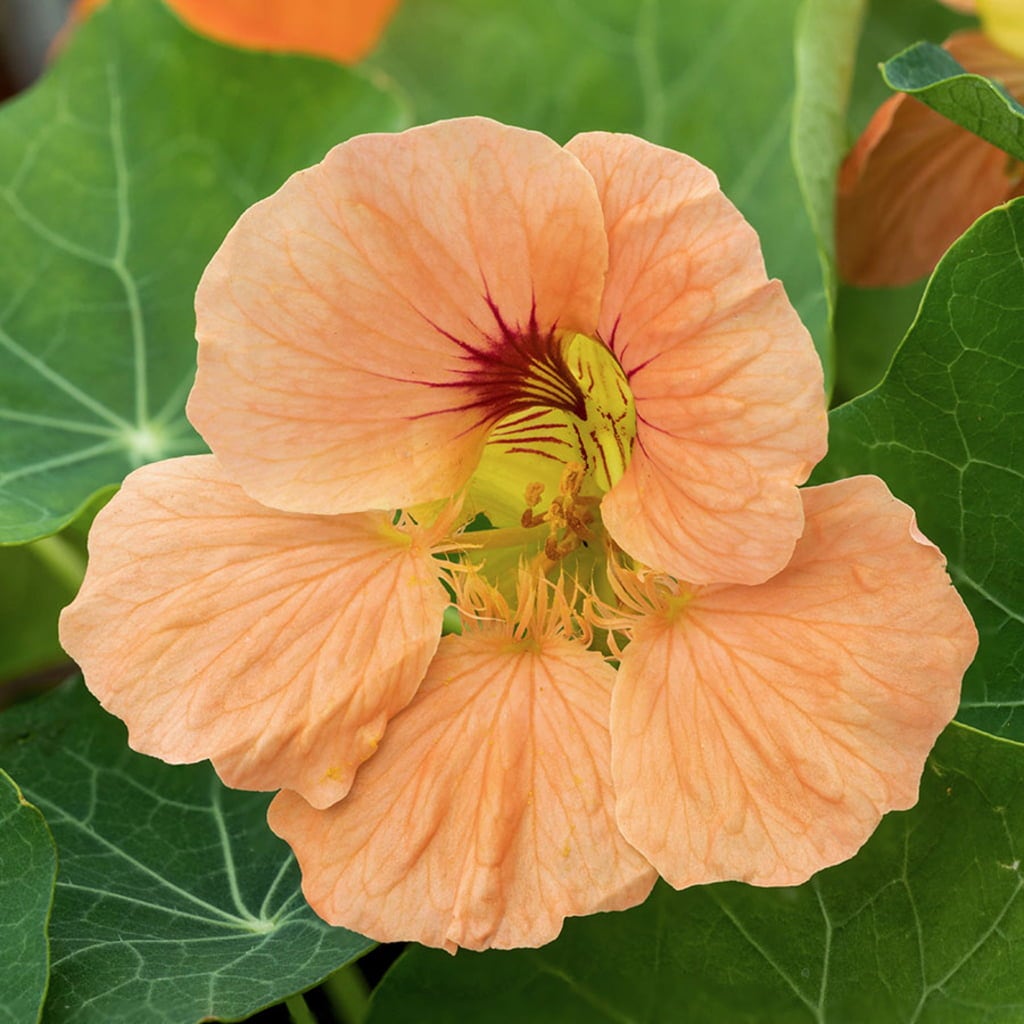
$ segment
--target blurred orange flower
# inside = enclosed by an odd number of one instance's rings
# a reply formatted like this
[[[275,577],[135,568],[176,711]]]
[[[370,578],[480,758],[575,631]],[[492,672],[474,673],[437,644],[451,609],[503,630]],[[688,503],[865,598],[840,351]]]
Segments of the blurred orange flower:
[[[221,42],[243,48],[308,54],[328,58],[346,64],[356,63],[372,51],[400,0],[166,0],[169,6],[188,24],[197,31]],[[69,23],[75,24],[108,0],[75,0]]]
[[[1024,168],[1004,153],[906,94],[897,94],[882,104],[842,165],[839,177],[837,207],[837,246],[840,275],[849,283],[863,287],[902,286],[930,273],[947,248],[982,214],[1000,203],[1024,193]],[[982,16],[984,32],[958,32],[942,44],[967,71],[999,81],[1019,100],[1024,100],[1024,6],[1017,0],[945,0],[948,5],[969,14],[976,9]]]
[[[209,757],[228,785],[282,791],[271,804],[270,825],[296,850],[309,903],[327,920],[381,940],[411,939],[450,949],[541,945],[557,936],[565,917],[633,906],[647,895],[658,872],[676,886],[730,878],[786,886],[855,853],[887,810],[913,805],[925,756],[952,714],[977,635],[936,550],[915,528],[913,513],[872,477],[798,491],[826,444],[822,373],[810,339],[777,281],[768,281],[755,234],[697,161],[633,137],[593,131],[560,146],[536,133],[475,117],[347,141],[243,215],[211,262],[196,294],[199,370],[188,413],[215,453],[140,468],[95,520],[86,582],[61,619],[61,638],[104,706],[127,721],[132,746],[175,763]],[[448,606],[457,610],[461,632],[439,638]]]

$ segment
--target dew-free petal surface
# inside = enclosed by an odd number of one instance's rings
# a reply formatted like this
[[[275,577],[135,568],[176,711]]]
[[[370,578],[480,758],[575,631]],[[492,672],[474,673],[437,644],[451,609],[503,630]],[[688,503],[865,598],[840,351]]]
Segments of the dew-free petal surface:
[[[674,887],[732,879],[767,885],[797,885],[818,870],[854,855],[885,812],[914,805],[924,761],[935,739],[956,710],[962,676],[977,647],[974,625],[945,572],[943,555],[917,531],[912,510],[892,497],[877,477],[859,477],[803,491],[808,523],[790,565],[774,579],[757,587],[711,587],[698,592],[678,615],[655,614],[640,621],[624,654],[612,705],[613,771],[621,830]]]
[[[1020,175],[1004,152],[903,93],[889,98],[878,110],[840,170],[837,205],[837,242],[840,273],[848,282],[863,287],[903,286],[929,273],[949,246],[985,211],[1019,193]],[[1024,63],[1000,49],[979,32],[956,33],[943,46],[969,72],[996,79],[1018,97],[1024,96]]]
[[[954,10],[967,14],[972,14],[976,12],[977,8],[977,0],[939,0],[946,6]]]
[[[90,537],[90,562],[82,590],[61,618],[61,642],[81,666],[89,687],[106,708],[126,722],[132,748],[176,764],[209,758],[227,785],[250,789],[293,788],[321,807],[345,796],[358,765],[372,755],[389,718],[411,699],[435,650],[447,597],[437,577],[430,552],[393,529],[386,513],[319,518],[284,514],[257,505],[229,480],[211,455],[152,464],[133,473],[95,522]]]
[[[279,793],[269,809],[270,826],[293,846],[303,871],[303,888],[310,905],[326,919],[384,941],[408,939],[449,949],[543,945],[559,933],[564,917],[633,906],[647,896],[655,876],[646,861],[622,839],[615,825],[609,763],[608,712],[613,671],[599,655],[566,638],[544,639],[531,649],[515,648],[504,631],[492,630],[445,638],[416,699],[392,723],[378,754],[362,768],[348,798],[326,811],[316,811],[293,793]]]
[[[630,136],[591,133],[575,137],[567,148],[582,160],[597,184],[609,237],[609,270],[598,329],[625,369],[637,408],[637,436],[629,469],[602,502],[602,515],[615,540],[636,558],[690,581],[758,582],[777,572],[788,559],[802,527],[802,506],[796,489],[824,453],[827,428],[821,366],[811,340],[779,284],[767,279],[756,233],[721,192],[714,174],[691,158]]]
[[[197,296],[199,371],[188,414],[231,476],[262,502],[293,511],[329,513],[400,507],[449,496],[468,480],[496,416],[486,382],[498,377],[511,385],[519,366],[510,336],[530,326],[594,332],[607,257],[601,213],[592,180],[576,159],[539,134],[472,117],[391,134],[362,136],[334,148],[321,164],[293,176],[277,194],[251,208],[233,229],[203,276]]]

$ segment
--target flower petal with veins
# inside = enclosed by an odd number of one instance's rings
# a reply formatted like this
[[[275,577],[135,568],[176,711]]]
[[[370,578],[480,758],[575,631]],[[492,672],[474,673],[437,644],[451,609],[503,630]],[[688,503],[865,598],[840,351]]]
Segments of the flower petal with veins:
[[[798,885],[816,871],[854,855],[887,811],[914,805],[925,757],[958,706],[961,677],[976,651],[978,633],[945,572],[942,554],[919,534],[910,509],[892,497],[877,478],[861,477],[803,491],[808,525],[788,568],[759,587],[709,587],[640,620],[624,653],[612,703],[613,776],[621,831],[676,888],[732,878],[762,885]]]
[[[251,208],[234,227],[204,274],[197,293],[198,374],[187,412],[228,473],[258,500],[284,510],[325,514],[404,507],[451,496],[469,480],[493,424],[521,401],[533,370],[551,355],[547,339],[551,331],[594,331],[607,261],[607,245],[593,181],[576,159],[539,134],[475,118],[432,124],[396,135],[363,135],[334,148],[321,164],[293,176],[278,193]]]
[[[778,283],[768,281],[755,232],[720,191],[715,175],[693,159],[630,136],[592,133],[575,137],[566,147],[582,161],[596,181],[608,235],[609,267],[598,330],[624,369],[636,404],[637,436],[630,466],[602,502],[602,515],[613,538],[635,558],[692,582],[761,582],[784,567],[801,532],[803,511],[796,487],[824,453],[827,429],[821,365],[810,338]]]
[[[348,798],[327,811],[317,811],[291,792],[277,795],[268,813],[272,829],[292,846],[303,870],[303,889],[311,906],[326,920],[389,941],[408,939],[453,950],[537,946],[556,938],[565,917],[632,906],[645,899],[656,877],[647,862],[621,838],[615,825],[609,766],[608,709],[614,672],[598,654],[561,636],[522,644],[510,640],[506,629],[483,626],[460,637],[446,637],[416,698],[391,724],[380,752],[363,767]]]
[[[429,550],[393,527],[385,513],[366,513],[327,518],[283,514],[256,504],[226,478],[213,456],[197,456],[156,463],[136,471],[96,520],[91,533],[89,569],[79,595],[61,617],[61,643],[80,664],[89,687],[107,709],[127,722],[132,747],[175,764],[209,758],[227,785],[249,789],[294,788],[317,806],[327,806],[346,795],[358,766],[374,753],[389,718],[411,700],[435,651],[447,598]]]
[[[647,896],[658,868],[676,886],[726,877],[786,885],[857,850],[884,811],[913,802],[926,750],[951,713],[976,636],[935,549],[916,533],[912,514],[873,479],[797,490],[825,448],[826,422],[821,365],[779,282],[768,281],[753,231],[696,161],[633,137],[589,132],[562,148],[537,133],[473,117],[347,141],[243,215],[207,269],[196,296],[200,365],[188,412],[215,455],[151,465],[133,474],[94,525],[88,577],[62,621],[62,637],[104,705],[127,721],[132,744],[173,763],[209,757],[229,785],[280,789],[269,821],[297,854],[309,903],[327,920],[384,941],[413,940],[450,949],[540,945],[556,937],[566,917],[631,906]],[[463,634],[437,639],[449,603]]]

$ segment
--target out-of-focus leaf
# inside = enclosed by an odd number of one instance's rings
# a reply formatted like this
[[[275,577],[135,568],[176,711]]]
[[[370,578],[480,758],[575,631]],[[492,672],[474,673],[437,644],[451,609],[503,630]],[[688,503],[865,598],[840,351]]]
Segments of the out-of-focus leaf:
[[[0,1024],[30,1024],[39,1018],[46,990],[49,971],[47,928],[53,898],[57,864],[56,847],[41,813],[25,799],[12,779],[0,770],[0,951]]]
[[[119,482],[136,464],[202,447],[182,414],[194,370],[192,295],[207,260],[242,210],[280,185],[290,172],[316,161],[332,146],[352,134],[401,126],[396,101],[358,74],[326,62],[224,49],[189,32],[156,0],[114,0],[85,24],[38,86],[0,110],[0,454],[0,543],[20,543],[54,532],[69,522],[97,491]]]
[[[834,404],[839,404],[857,397],[879,384],[883,378],[908,325],[912,322],[917,312],[926,282],[922,280],[906,287],[885,289],[862,289],[840,284],[838,292],[835,322],[836,350]]]
[[[1024,748],[954,724],[941,738],[925,772],[920,804],[911,811],[890,815],[855,860],[820,873],[798,889],[759,889],[732,882],[676,892],[660,884],[646,904],[631,911],[568,921],[559,940],[540,950],[480,954],[409,950],[386,977],[374,1000],[371,1024],[562,1024],[566,1022],[687,1022],[691,1024],[1010,1024],[1020,1020],[1024,1001],[1024,878],[1020,857],[1024,842]]]
[[[817,242],[829,311],[829,323],[834,327],[837,275],[835,249],[835,193],[838,168],[846,147],[846,111],[853,75],[856,45],[867,6],[867,0],[806,0],[797,20],[796,49],[796,98],[792,143],[794,165]],[[835,353],[830,353],[829,368],[834,369]]]
[[[80,553],[64,537],[49,537],[26,547],[0,547],[0,683],[68,661],[57,640],[57,621],[61,608],[71,600],[77,588],[68,572],[61,571],[59,560],[79,559],[84,568],[84,553]]]
[[[43,1019],[51,1024],[191,1024],[208,1018],[239,1019],[311,985],[372,946],[367,939],[320,922],[302,899],[297,868],[287,847],[269,832],[264,819],[268,796],[225,789],[207,765],[172,767],[129,751],[122,726],[100,709],[79,683],[6,711],[0,718],[0,763],[24,782],[25,795],[46,815],[61,856],[51,928],[52,975]]]
[[[1024,160],[1024,107],[1011,97],[1002,86],[986,78],[967,72],[944,48],[928,43],[919,43],[902,52],[885,63],[882,69],[883,77],[892,89],[910,94],[945,117],[1000,148],[1019,160]]]
[[[883,476],[896,495],[916,508],[920,527],[948,556],[950,573],[975,617],[981,637],[980,651],[965,680],[959,719],[993,733],[1024,740],[1024,437],[1024,199],[985,214],[947,253],[930,279],[918,314],[880,387],[831,413],[829,454],[814,476],[817,482],[867,472]]]
[[[822,273],[814,227],[805,204],[790,151],[795,103],[801,116],[797,124],[824,146],[811,167],[805,149],[800,159],[809,200],[820,217],[822,179],[839,158],[840,141],[831,123],[843,101],[844,67],[855,46],[857,0],[811,0],[804,24],[817,24],[830,11],[840,17],[820,46],[837,62],[832,74],[824,74],[820,61],[808,52],[809,36],[802,35],[799,85],[793,47],[803,0],[774,0],[771,4],[729,0],[712,3],[672,3],[655,0],[521,0],[515,4],[481,3],[476,0],[404,0],[373,62],[402,86],[416,121],[478,113],[543,131],[563,143],[579,131],[604,130],[627,132],[687,152],[717,172],[724,190],[760,232],[769,273],[781,278],[827,361],[830,350],[829,297],[831,282]]]

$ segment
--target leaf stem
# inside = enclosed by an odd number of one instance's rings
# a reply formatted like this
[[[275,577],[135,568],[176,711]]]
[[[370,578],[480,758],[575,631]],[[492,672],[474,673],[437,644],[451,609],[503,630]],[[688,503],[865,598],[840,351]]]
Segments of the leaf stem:
[[[305,1000],[303,993],[298,993],[285,1000],[285,1004],[292,1022],[292,1024],[317,1024],[316,1019]]]
[[[334,972],[325,979],[322,986],[339,1024],[363,1024],[369,1012],[369,987],[357,966],[353,963]]]
[[[85,573],[86,561],[82,553],[66,538],[57,534],[36,541],[28,545],[28,550],[34,554],[59,581],[65,584],[73,591],[78,591]]]

